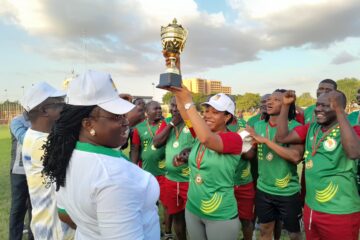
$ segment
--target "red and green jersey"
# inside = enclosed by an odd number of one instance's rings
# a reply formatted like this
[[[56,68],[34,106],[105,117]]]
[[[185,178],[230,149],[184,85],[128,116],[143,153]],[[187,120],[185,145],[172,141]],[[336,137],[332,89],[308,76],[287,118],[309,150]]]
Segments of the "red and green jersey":
[[[237,118],[236,121],[236,123],[234,124],[231,123],[227,125],[227,129],[231,131],[232,132],[237,132],[243,130],[246,126],[246,121],[243,119]]]
[[[193,147],[189,157],[190,177],[189,183],[188,198],[186,206],[187,210],[200,217],[201,218],[213,220],[228,220],[237,216],[237,203],[234,194],[234,181],[235,171],[239,163],[242,145],[241,137],[237,133],[230,132],[220,133],[224,147],[222,154],[207,148],[197,140]]]
[[[234,185],[238,186],[239,185],[244,185],[249,183],[253,181],[253,179],[251,174],[251,170],[250,162],[241,158],[235,172],[234,181]],[[245,129],[246,127],[246,121],[238,118],[236,124],[230,124],[226,127],[232,132],[239,132]]]
[[[316,121],[315,116],[314,110],[315,110],[316,105],[314,105],[316,104],[312,105],[306,108],[304,111],[305,124],[309,123],[314,122]]]
[[[252,126],[250,127],[254,128],[255,123],[261,120],[261,113],[260,113],[258,114],[257,114],[249,119],[247,122],[247,125]]]
[[[184,123],[180,123],[175,127],[172,128],[168,137],[165,148],[166,170],[166,178],[173,181],[180,182],[189,182],[189,169],[188,164],[184,164],[180,166],[176,167],[173,164],[173,160],[175,156],[180,153],[183,149],[192,147],[195,140],[192,135],[188,127]],[[166,122],[163,122],[160,127],[159,132],[166,127]]]
[[[270,194],[282,196],[289,196],[295,194],[300,191],[299,179],[297,172],[297,166],[285,160],[272,150],[265,144],[258,144],[257,154],[258,160],[258,167],[259,177],[257,183],[257,188],[262,191]],[[265,120],[261,120],[255,124],[255,132],[263,137],[267,137],[268,139],[273,140],[276,134],[277,128],[276,126],[271,126],[270,122],[265,122]],[[290,130],[295,127],[301,125],[297,122],[293,120],[288,122],[288,126]],[[280,144],[284,147],[286,145]]]
[[[155,125],[150,124],[147,119],[137,125],[134,130],[132,144],[140,144],[140,151],[142,163],[142,168],[146,171],[150,172],[153,176],[165,175],[165,147],[157,148],[153,145],[153,138],[161,123],[161,122]]]
[[[307,205],[314,210],[331,214],[348,214],[360,211],[360,198],[358,193],[356,180],[357,168],[357,162],[348,158],[342,146],[340,129],[338,123],[327,131],[323,132],[320,125],[316,123],[312,123],[295,129],[301,139],[305,140],[305,155],[304,153],[305,163],[306,195],[305,200]],[[358,127],[353,127],[359,136]]]

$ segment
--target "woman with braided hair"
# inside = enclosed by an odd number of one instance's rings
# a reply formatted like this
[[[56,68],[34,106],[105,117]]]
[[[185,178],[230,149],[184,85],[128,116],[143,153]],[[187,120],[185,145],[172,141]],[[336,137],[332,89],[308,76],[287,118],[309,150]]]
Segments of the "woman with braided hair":
[[[68,93],[68,105],[64,108],[45,145],[44,166],[43,172],[48,178],[49,184],[56,183],[58,209],[62,220],[69,222],[69,216],[76,226],[76,239],[160,239],[160,230],[156,202],[159,196],[159,187],[155,178],[135,165],[125,160],[118,148],[126,142],[129,130],[129,123],[125,115],[135,106],[119,97],[109,74],[92,71],[88,71],[70,83]]]

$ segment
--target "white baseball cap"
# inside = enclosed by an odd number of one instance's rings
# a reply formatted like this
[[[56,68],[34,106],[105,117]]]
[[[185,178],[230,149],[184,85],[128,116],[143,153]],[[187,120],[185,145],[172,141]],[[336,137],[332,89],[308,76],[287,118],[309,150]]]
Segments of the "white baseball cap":
[[[67,103],[71,105],[87,106],[91,106],[96,105],[105,110],[114,114],[124,114],[128,112],[133,109],[135,105],[127,101],[120,98],[118,92],[112,79],[110,74],[96,71],[92,70],[89,70],[84,73],[80,75],[69,83],[67,95]]]
[[[234,116],[235,106],[235,105],[231,98],[225,94],[223,93],[218,93],[210,98],[208,102],[205,102],[201,104],[204,105],[209,105],[216,109],[218,111],[226,111]]]
[[[52,87],[52,86],[45,82],[40,82],[35,84],[28,90],[27,90],[21,103],[25,110],[28,112],[30,111],[50,97],[65,97],[65,92],[56,89]]]

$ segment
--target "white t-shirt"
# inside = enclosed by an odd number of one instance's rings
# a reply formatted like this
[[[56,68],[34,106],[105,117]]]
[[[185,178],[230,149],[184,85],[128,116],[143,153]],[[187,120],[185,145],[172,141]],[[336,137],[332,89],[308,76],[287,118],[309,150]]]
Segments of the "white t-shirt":
[[[74,231],[66,224],[60,221],[57,210],[55,194],[55,186],[50,183],[47,187],[44,183],[45,180],[41,172],[43,169],[43,162],[41,159],[45,151],[41,148],[46,141],[49,134],[29,129],[26,133],[24,138],[22,151],[23,163],[26,175],[32,208],[32,212],[31,229],[36,240],[45,240],[52,239],[56,240],[67,239],[73,239],[74,235]]]
[[[58,208],[64,208],[68,214],[77,226],[75,238],[80,240],[103,239],[123,239],[127,240],[138,239],[160,239],[160,229],[158,213],[158,209],[156,205],[159,195],[159,187],[155,178],[150,174],[144,171],[136,165],[122,158],[119,151],[100,146],[96,146],[86,143],[78,142],[74,150],[67,170],[65,187],[61,187],[57,194]]]

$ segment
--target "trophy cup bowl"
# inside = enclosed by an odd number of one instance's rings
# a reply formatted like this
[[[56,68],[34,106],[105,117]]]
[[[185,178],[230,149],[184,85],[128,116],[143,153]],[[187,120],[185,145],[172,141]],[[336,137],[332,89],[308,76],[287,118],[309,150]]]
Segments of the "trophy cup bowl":
[[[176,59],[176,55],[181,53],[183,51],[187,37],[188,31],[178,24],[176,18],[169,25],[165,27],[161,26],[161,37],[162,47],[169,55],[170,62],[170,66],[167,68],[165,73],[160,74],[160,79],[159,84],[155,87],[160,88],[164,88],[172,86],[181,87],[182,79],[179,69],[175,66]]]

